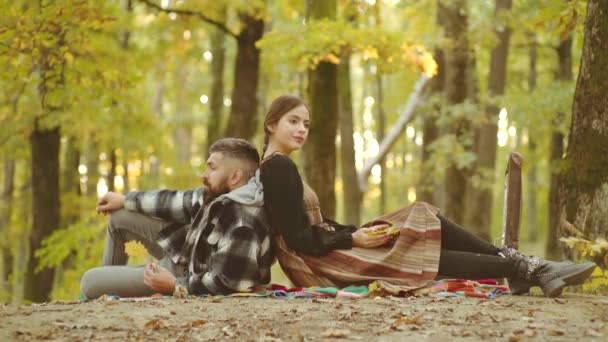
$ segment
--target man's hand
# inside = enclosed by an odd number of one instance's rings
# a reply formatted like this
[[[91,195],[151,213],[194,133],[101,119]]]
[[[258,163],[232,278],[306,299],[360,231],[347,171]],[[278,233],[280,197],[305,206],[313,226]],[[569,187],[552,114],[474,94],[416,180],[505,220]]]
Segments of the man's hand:
[[[152,263],[145,266],[144,275],[144,283],[155,291],[165,294],[172,294],[175,290],[176,279],[174,275],[166,269],[156,264]]]
[[[383,245],[391,241],[392,237],[385,232],[381,233],[383,234],[373,235],[368,233],[375,231],[391,226],[387,224],[382,224],[367,228],[363,228],[359,229],[352,234],[353,242],[353,247],[372,248],[378,247]]]
[[[96,208],[97,212],[106,215],[112,211],[123,208],[125,200],[125,196],[123,195],[112,192],[109,192],[104,195],[98,199]]]

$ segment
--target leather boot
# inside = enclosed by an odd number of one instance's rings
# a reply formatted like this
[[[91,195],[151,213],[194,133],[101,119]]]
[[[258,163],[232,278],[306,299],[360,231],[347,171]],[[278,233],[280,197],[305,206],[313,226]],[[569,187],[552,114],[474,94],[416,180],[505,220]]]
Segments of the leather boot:
[[[518,293],[527,292],[531,286],[540,286],[543,292],[546,297],[555,297],[561,295],[564,287],[574,285],[582,285],[595,269],[596,264],[592,262],[578,263],[574,263],[569,261],[563,262],[557,262],[544,260],[534,256],[524,256],[518,253],[515,255],[510,256],[516,263],[515,289]]]
[[[511,295],[525,295],[529,294],[531,287],[535,285],[524,278],[514,277],[507,278]],[[514,259],[514,258],[522,256],[516,249],[507,246],[503,246],[500,250],[499,255],[504,258],[509,258]]]

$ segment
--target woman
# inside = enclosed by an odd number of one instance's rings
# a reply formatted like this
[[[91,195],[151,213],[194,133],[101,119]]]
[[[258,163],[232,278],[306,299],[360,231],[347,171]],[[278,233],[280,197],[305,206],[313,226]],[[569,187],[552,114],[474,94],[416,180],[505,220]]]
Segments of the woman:
[[[310,117],[308,106],[298,97],[284,94],[273,101],[264,121],[265,141],[261,169],[261,180],[264,187],[265,203],[275,234],[273,240],[279,261],[286,274],[296,286],[343,286],[356,283],[363,284],[376,280],[383,289],[394,294],[419,288],[434,280],[437,276],[470,279],[493,278],[509,278],[512,294],[526,294],[531,286],[540,286],[545,296],[552,297],[560,295],[565,286],[582,284],[595,268],[595,263],[554,262],[519,254],[516,250],[506,248],[500,249],[478,238],[442,216],[437,208],[421,202],[379,217],[359,229],[350,225],[341,225],[322,216],[316,194],[302,180],[296,166],[289,158],[290,154],[302,147],[308,137]],[[393,237],[385,228],[392,225],[400,229],[398,235]]]

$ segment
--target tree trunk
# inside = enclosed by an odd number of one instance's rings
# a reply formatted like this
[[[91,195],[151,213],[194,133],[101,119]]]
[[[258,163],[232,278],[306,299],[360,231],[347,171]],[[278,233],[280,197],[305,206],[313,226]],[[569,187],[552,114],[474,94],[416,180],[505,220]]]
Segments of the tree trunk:
[[[189,166],[191,157],[192,133],[192,118],[191,111],[187,108],[188,98],[186,95],[188,87],[188,81],[189,69],[188,65],[184,65],[180,69],[176,71],[178,81],[176,95],[176,102],[174,118],[175,126],[173,133],[174,147],[178,164]]]
[[[336,164],[335,137],[337,133],[338,115],[337,65],[326,62],[320,62],[314,70],[309,70],[309,81],[308,96],[310,104],[311,115],[309,140],[304,149],[306,180],[317,193],[323,213],[329,217],[335,217],[335,192],[334,188]],[[324,19],[335,20],[336,16],[337,5],[335,0],[309,0],[309,7],[310,19]]]
[[[231,137],[235,137],[250,140],[257,130],[257,110],[258,106],[257,95],[260,61],[260,51],[255,44],[262,37],[264,30],[264,22],[262,18],[258,18],[241,13],[240,18],[243,28],[237,39],[237,52],[234,76],[234,85],[231,97],[232,101],[229,120],[225,135]]]
[[[98,144],[95,140],[95,136],[94,135],[90,137],[88,144],[86,159],[87,161],[87,180],[86,195],[90,197],[97,197],[97,185],[100,176],[99,171],[99,155]]]
[[[560,217],[571,223],[592,240],[598,237],[605,237],[608,232],[608,124],[608,75],[608,5],[608,0],[589,0],[585,22],[583,50],[579,75],[574,96],[572,120],[562,176],[560,178]]]
[[[526,201],[527,213],[527,219],[528,241],[535,242],[538,240],[537,204],[537,187],[536,162],[528,163],[527,182],[527,197]],[[536,85],[536,77],[537,47],[536,35],[532,32],[530,35],[531,38],[529,54],[529,69],[528,86],[530,93],[534,92]],[[536,138],[529,135],[529,141],[528,145],[529,149],[529,156],[532,160],[536,160]]]
[[[491,98],[485,112],[486,121],[479,127],[476,133],[476,145],[473,150],[477,153],[476,170],[488,175],[489,179],[484,178],[486,186],[469,188],[471,201],[475,206],[468,206],[468,212],[467,222],[470,226],[471,231],[478,236],[486,240],[490,240],[493,199],[492,188],[496,157],[497,141],[496,137],[498,129],[497,124],[500,109]],[[495,18],[499,23],[495,32],[498,38],[498,45],[492,49],[488,82],[488,93],[490,98],[502,95],[506,84],[508,50],[511,31],[504,21],[500,19],[504,13],[511,10],[511,0],[496,0],[495,13]]]
[[[224,32],[216,28],[211,35],[211,50],[213,58],[211,62],[211,87],[209,103],[209,116],[207,130],[207,142],[205,151],[205,155],[208,155],[209,148],[215,141],[221,138],[222,119],[224,110],[223,102],[224,94],[224,79],[225,57],[225,39]],[[225,22],[226,10],[224,7],[222,10],[223,21]]]
[[[12,255],[10,246],[12,239],[9,240],[9,230],[12,213],[12,203],[14,190],[15,170],[15,161],[11,159],[4,160],[3,171],[3,181],[2,196],[0,204],[0,236],[4,237],[0,243],[0,290],[2,294],[0,297],[0,302],[7,301],[11,292],[10,287],[9,279],[12,272]]]
[[[432,177],[426,177],[423,175],[428,175],[433,167],[430,162],[431,155],[430,146],[439,136],[439,128],[436,121],[441,111],[441,102],[438,98],[443,96],[445,77],[445,57],[442,49],[436,48],[434,54],[434,58],[438,66],[437,74],[430,81],[430,94],[431,98],[435,97],[436,101],[432,110],[423,119],[423,140],[421,161],[422,171],[419,186],[420,191],[417,197],[418,200],[437,205],[437,201],[435,197],[436,186]]]
[[[52,129],[44,130],[36,128],[30,137],[32,162],[32,205],[33,223],[30,235],[30,253],[25,282],[25,298],[34,302],[44,302],[49,300],[49,296],[52,289],[54,270],[49,268],[36,272],[38,263],[34,253],[41,247],[41,241],[59,227],[60,217],[59,163],[60,143],[60,129],[57,127]]]
[[[107,181],[108,191],[114,192],[115,190],[115,181],[116,173],[117,161],[116,148],[111,148],[109,153],[110,159],[110,167],[108,171]]]
[[[433,166],[430,161],[432,154],[429,146],[439,137],[440,133],[439,128],[436,122],[441,113],[445,87],[445,55],[444,50],[440,47],[436,47],[434,51],[434,58],[437,64],[437,74],[430,81],[430,97],[434,102],[433,110],[423,118],[423,141],[421,157],[421,175],[426,175],[431,174]],[[427,177],[421,176],[419,182],[417,200],[439,205],[437,193],[441,193],[440,188],[432,177]],[[445,9],[440,8],[441,4],[441,0],[437,0],[436,3],[438,8],[436,12],[436,25],[443,30],[445,29]],[[444,31],[436,37],[438,41],[444,40]]]
[[[445,21],[445,34],[450,43],[446,49],[446,76],[445,89],[447,101],[449,105],[464,103],[468,95],[467,86],[467,74],[469,62],[469,48],[467,30],[467,0],[456,0],[449,3],[439,2],[439,10]],[[448,168],[446,175],[446,201],[445,214],[456,222],[463,222],[465,205],[464,197],[466,186],[466,176],[464,171],[453,165]],[[469,124],[464,120],[455,124],[453,130],[457,137],[462,136],[468,129]]]
[[[342,57],[341,62],[338,66],[338,86],[339,96],[338,100],[339,110],[339,124],[341,141],[340,150],[340,155],[344,195],[343,201],[344,209],[344,218],[345,222],[359,226],[361,214],[360,211],[362,196],[359,186],[357,175],[353,134],[354,130],[352,100],[351,82],[350,73],[350,55],[345,53]]]
[[[385,115],[383,107],[384,99],[382,79],[381,73],[376,75],[377,99],[377,124],[378,122],[377,131],[377,139],[379,143],[384,139],[386,130]],[[380,173],[381,177],[379,187],[380,185],[379,214],[380,216],[386,212],[386,184],[385,180],[386,172],[386,159],[384,156],[379,163],[381,172]]]
[[[65,145],[63,169],[62,170],[61,185],[62,193],[74,193],[78,195],[81,195],[80,182],[80,176],[78,170],[80,163],[80,151],[78,147],[78,142],[76,138],[72,136],[69,136]]]
[[[559,240],[561,236],[559,205],[560,200],[559,195],[559,165],[562,159],[564,151],[564,134],[558,129],[554,128],[551,135],[550,170],[549,206],[548,215],[549,220],[548,235],[545,248],[545,256],[552,260],[558,260],[562,258],[562,251]],[[556,73],[556,78],[558,82],[569,82],[573,80],[572,65],[572,37],[570,34],[566,39],[562,40],[556,50],[558,57],[558,69]],[[566,118],[566,113],[558,112],[553,124],[556,128],[562,120]]]

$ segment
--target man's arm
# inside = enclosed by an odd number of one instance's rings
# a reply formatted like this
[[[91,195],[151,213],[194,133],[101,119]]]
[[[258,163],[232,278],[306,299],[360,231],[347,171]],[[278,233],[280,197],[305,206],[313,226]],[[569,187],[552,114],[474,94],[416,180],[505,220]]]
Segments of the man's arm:
[[[200,207],[199,199],[202,195],[204,189],[200,187],[195,189],[182,191],[170,190],[136,191],[130,192],[125,196],[117,193],[109,192],[99,199],[97,205],[97,211],[106,214],[112,211],[123,208],[132,211],[138,212],[165,220],[175,222],[186,224],[190,223],[191,217]]]
[[[126,209],[162,219],[168,221],[189,224],[193,216],[200,207],[199,199],[204,189],[200,187],[195,189],[178,191],[174,190],[133,191],[128,193],[125,198],[124,207]]]
[[[195,274],[188,277],[177,277],[176,284],[188,288],[188,293],[197,295],[202,294],[224,294],[247,291],[259,283],[260,266],[258,258],[261,247],[258,235],[251,227],[242,226],[231,229],[230,233],[225,235],[219,243],[219,247],[217,251],[210,256],[208,263],[208,271],[201,274]]]

